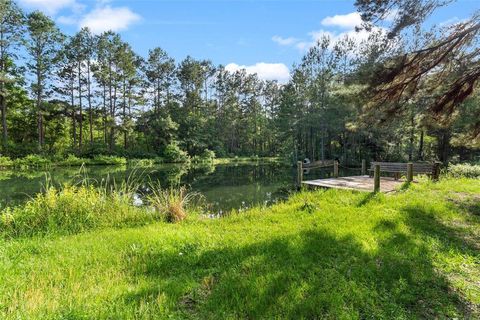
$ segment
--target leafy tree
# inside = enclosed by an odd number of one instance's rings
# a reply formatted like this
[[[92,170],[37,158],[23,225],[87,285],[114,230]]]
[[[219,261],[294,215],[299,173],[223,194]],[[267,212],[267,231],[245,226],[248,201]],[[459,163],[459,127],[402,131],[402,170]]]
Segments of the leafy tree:
[[[8,94],[6,86],[6,83],[11,83],[16,81],[12,76],[11,70],[14,65],[14,61],[17,57],[15,53],[20,44],[24,30],[24,17],[23,13],[13,1],[9,0],[0,0],[0,108],[2,128],[2,132],[3,146],[6,147],[8,142],[7,115],[7,104]]]
[[[49,90],[51,86],[50,80],[55,61],[60,45],[63,40],[63,36],[52,20],[39,11],[34,11],[27,16],[27,27],[29,35],[26,44],[26,48],[31,58],[27,63],[27,67],[34,76],[34,80],[32,83],[32,91],[35,97],[35,101],[38,118],[37,124],[38,136],[38,143],[40,150],[43,147],[45,138],[44,114],[46,111],[43,103],[46,96],[50,94]]]

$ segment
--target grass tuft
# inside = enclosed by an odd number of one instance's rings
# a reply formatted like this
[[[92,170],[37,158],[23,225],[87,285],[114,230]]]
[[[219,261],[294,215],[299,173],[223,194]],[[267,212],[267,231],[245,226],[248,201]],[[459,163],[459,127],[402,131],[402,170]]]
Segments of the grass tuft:
[[[159,214],[163,216],[167,222],[175,223],[180,222],[187,218],[187,210],[199,203],[195,200],[201,199],[201,195],[197,193],[187,191],[186,187],[174,188],[163,190],[158,186],[152,185],[152,193],[147,198],[149,203],[155,210]]]

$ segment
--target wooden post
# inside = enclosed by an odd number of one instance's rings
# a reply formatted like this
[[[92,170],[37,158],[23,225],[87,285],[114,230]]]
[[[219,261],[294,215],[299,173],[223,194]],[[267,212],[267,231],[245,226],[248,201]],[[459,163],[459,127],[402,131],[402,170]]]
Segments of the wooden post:
[[[362,159],[362,164],[361,173],[363,176],[366,175],[366,160],[364,159]]]
[[[380,164],[379,166],[378,164],[374,166],[374,192],[376,193],[380,191]]]
[[[300,187],[302,185],[303,177],[303,165],[302,161],[298,161],[297,164],[297,178],[298,186]]]
[[[441,162],[435,161],[433,165],[432,180],[434,181],[438,181],[440,173]]]
[[[413,180],[413,163],[407,163],[407,182],[412,182]]]
[[[339,177],[339,165],[338,161],[334,161],[334,177],[337,178]]]

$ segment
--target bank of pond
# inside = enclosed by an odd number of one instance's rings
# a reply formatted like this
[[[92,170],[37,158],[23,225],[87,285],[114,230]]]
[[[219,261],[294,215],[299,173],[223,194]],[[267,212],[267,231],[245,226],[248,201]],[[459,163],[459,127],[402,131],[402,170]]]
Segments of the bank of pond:
[[[112,189],[105,185],[81,184],[59,187],[47,186],[46,190],[21,205],[2,210],[0,222],[0,319],[240,319],[387,318],[391,319],[442,318],[474,319],[480,317],[480,179],[457,177],[443,175],[438,183],[420,177],[419,181],[388,195],[339,190],[304,191],[292,193],[284,200],[267,207],[262,204],[243,210],[232,210],[221,218],[212,217],[203,205],[202,195],[182,188],[161,188],[154,182],[146,184],[150,191],[144,200],[149,206],[135,206],[136,190],[125,180]],[[263,178],[277,183],[278,171],[270,165],[246,169],[242,167],[217,167],[214,171],[231,170],[241,179],[254,179],[255,173],[261,172]]]

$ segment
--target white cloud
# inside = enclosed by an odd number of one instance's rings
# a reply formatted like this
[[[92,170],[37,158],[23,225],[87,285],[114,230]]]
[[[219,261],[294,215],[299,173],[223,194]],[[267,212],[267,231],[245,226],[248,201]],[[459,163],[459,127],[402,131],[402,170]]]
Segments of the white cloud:
[[[66,25],[75,25],[78,23],[78,19],[73,16],[59,16],[56,20],[58,23]]]
[[[46,12],[48,14],[53,15],[62,9],[67,8],[72,8],[78,5],[75,0],[20,0],[20,3],[27,8],[36,9]]]
[[[325,18],[320,22],[324,26],[328,26],[339,27],[347,29],[352,29],[362,24],[362,19],[359,13],[357,12],[353,12],[348,14],[342,15],[329,16]]]
[[[319,30],[313,31],[308,33],[310,39],[306,40],[298,40],[288,45],[292,46],[303,52],[314,46],[320,40],[324,38],[329,38],[333,48],[333,44],[343,39],[347,38],[358,44],[359,43],[367,39],[372,33],[365,30],[356,31],[354,30],[350,30],[343,32],[333,32],[322,29]],[[375,27],[372,31],[379,32],[384,32],[385,29]]]
[[[94,9],[94,10],[87,14],[80,20],[79,25],[80,28],[85,27],[89,27],[92,32],[97,34],[101,33],[105,31],[120,31],[125,30],[133,23],[140,21],[141,17],[126,7],[121,7],[113,8],[107,5],[107,6]]]
[[[277,80],[281,83],[284,83],[288,81],[290,77],[290,72],[288,68],[285,64],[281,63],[267,63],[261,62],[254,65],[247,66],[245,65],[240,65],[233,63],[231,63],[225,66],[225,70],[231,72],[235,72],[240,70],[245,69],[247,73],[252,74],[257,74],[260,79],[267,80]]]
[[[332,44],[347,37],[354,42],[359,43],[367,39],[372,33],[363,29],[357,32],[354,27],[362,25],[362,20],[358,12],[353,12],[348,14],[331,16],[324,18],[321,22],[322,25],[326,27],[338,27],[346,30],[342,31],[335,31],[323,29],[312,31],[308,33],[308,39],[298,39],[293,37],[285,38],[278,36],[271,37],[273,41],[280,45],[287,46],[291,46],[303,52],[314,46],[317,42],[325,37],[329,38]],[[396,13],[395,11],[391,11],[384,19],[386,21],[390,21],[395,18]],[[372,31],[377,32],[385,32],[386,29],[379,27],[372,27]]]
[[[461,18],[454,16],[456,17],[451,18],[439,23],[438,26],[443,27],[451,27],[459,24],[464,23],[468,20],[466,19],[459,19]]]
[[[272,41],[273,41],[279,44],[279,45],[286,46],[292,45],[298,42],[298,39],[292,37],[284,38],[280,36],[277,35],[272,37]]]

